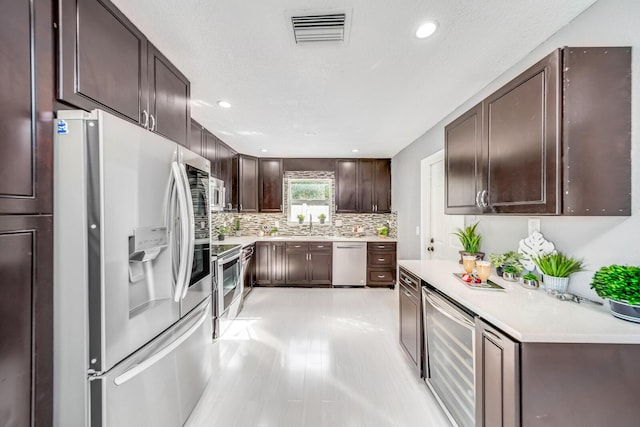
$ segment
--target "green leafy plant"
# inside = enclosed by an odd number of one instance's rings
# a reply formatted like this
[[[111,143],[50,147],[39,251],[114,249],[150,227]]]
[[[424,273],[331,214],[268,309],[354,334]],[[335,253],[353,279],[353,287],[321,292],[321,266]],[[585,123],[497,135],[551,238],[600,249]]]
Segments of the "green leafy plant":
[[[471,226],[468,226],[464,229],[458,228],[454,234],[459,238],[461,244],[466,252],[477,253],[479,249],[481,241],[481,235],[477,234],[476,230],[478,223]]]
[[[230,232],[230,227],[226,226],[222,226],[218,227],[218,234],[221,235],[225,235]]]
[[[537,281],[538,279],[538,278],[535,274],[531,273],[528,273],[524,275],[523,274],[522,278],[528,280],[533,280]]]
[[[318,218],[320,221],[324,221],[326,219],[326,215],[322,213],[318,215]]]
[[[273,234],[278,233],[278,228],[274,227],[270,230],[270,234]]]
[[[297,218],[300,222],[304,221],[305,217],[306,216],[302,214],[298,214],[297,217]]]
[[[381,235],[385,236],[388,235],[388,228],[384,226],[378,229],[378,234]]]
[[[572,274],[583,270],[584,266],[583,261],[575,259],[565,255],[561,252],[557,252],[537,258],[533,258],[533,260],[543,274],[556,277],[568,277]]]
[[[490,254],[490,259],[492,263],[495,267],[503,267],[503,271],[506,271],[511,273],[518,274],[523,271],[523,267],[520,262],[522,255],[517,252],[513,251],[509,251],[501,254]],[[507,267],[511,267],[511,269],[507,270]]]
[[[627,303],[633,305],[640,305],[640,267],[634,266],[611,265],[611,266],[600,268],[594,275],[590,286],[600,297]]]
[[[239,231],[240,231],[241,228],[240,227],[241,221],[240,223],[240,218],[236,218],[234,228],[234,230]]]

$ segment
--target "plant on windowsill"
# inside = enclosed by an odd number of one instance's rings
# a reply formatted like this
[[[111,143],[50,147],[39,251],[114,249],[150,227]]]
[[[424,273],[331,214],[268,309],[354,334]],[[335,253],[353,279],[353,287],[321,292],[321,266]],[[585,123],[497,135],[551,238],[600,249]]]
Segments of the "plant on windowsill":
[[[590,287],[602,298],[609,300],[609,304],[612,315],[621,319],[630,321],[640,323],[640,267],[634,266],[611,265],[600,268],[594,275]]]
[[[318,217],[320,224],[324,224],[326,219],[326,215],[321,213],[321,214],[318,215]]]
[[[556,252],[533,259],[538,269],[543,275],[543,280],[547,292],[554,291],[562,293],[566,293],[569,283],[569,275],[583,270],[584,266],[583,261],[567,256],[560,252]]]
[[[479,222],[471,226],[468,226],[464,229],[458,228],[454,234],[459,238],[460,242],[464,249],[465,250],[459,251],[460,257],[459,263],[462,264],[462,256],[476,256],[477,261],[484,259],[484,253],[479,251],[481,240],[481,235],[475,232]]]
[[[303,223],[305,219],[305,215],[301,214],[298,214],[297,217],[299,224],[303,224]]]
[[[230,231],[230,227],[226,226],[222,226],[218,227],[218,240],[221,241],[225,239],[225,235],[229,233]]]

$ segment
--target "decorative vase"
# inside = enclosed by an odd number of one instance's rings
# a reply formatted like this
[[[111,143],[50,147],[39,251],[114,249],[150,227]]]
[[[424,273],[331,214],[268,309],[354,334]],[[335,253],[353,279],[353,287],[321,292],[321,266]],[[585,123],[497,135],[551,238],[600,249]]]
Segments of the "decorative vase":
[[[303,224],[304,219],[298,219],[299,224]]]
[[[223,234],[219,234],[218,236],[218,240],[221,241],[223,241],[225,239],[225,235]]]
[[[325,219],[323,218],[319,218],[319,222],[320,224],[324,224],[325,223]]]
[[[460,257],[459,264],[463,263],[462,257],[465,256],[476,256],[476,260],[479,261],[484,259],[485,253],[483,252],[469,252],[462,250],[460,252],[459,250]]]
[[[499,277],[503,277],[503,268],[502,266],[498,266],[497,268],[496,266],[496,273]]]
[[[640,323],[640,305],[631,305],[627,303],[619,301],[608,299],[612,315],[618,318],[636,323]]]
[[[521,284],[524,288],[531,289],[537,289],[539,288],[539,284],[538,280],[522,278],[521,283]]]
[[[241,230],[236,230],[235,232],[235,236],[237,237],[241,237]]]
[[[543,281],[547,292],[552,291],[556,291],[560,293],[566,293],[569,283],[569,277],[557,277],[543,274]]]
[[[514,273],[503,271],[503,276],[502,276],[504,280],[512,282],[516,282],[518,280],[518,276],[517,273]]]

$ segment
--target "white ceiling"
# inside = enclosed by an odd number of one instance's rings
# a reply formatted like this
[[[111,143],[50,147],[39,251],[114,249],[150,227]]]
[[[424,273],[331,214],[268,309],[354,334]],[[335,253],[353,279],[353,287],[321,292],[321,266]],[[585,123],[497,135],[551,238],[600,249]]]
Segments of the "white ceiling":
[[[279,157],[391,157],[412,142],[589,6],[596,0],[274,0],[268,1],[250,0],[112,0],[191,81],[192,117],[238,151],[248,154]],[[350,17],[350,35],[346,44],[295,45],[287,16],[292,11],[315,12],[345,9]],[[424,20],[437,20],[440,29],[430,39],[418,40],[413,33]],[[223,110],[215,102],[228,99],[233,108]]]

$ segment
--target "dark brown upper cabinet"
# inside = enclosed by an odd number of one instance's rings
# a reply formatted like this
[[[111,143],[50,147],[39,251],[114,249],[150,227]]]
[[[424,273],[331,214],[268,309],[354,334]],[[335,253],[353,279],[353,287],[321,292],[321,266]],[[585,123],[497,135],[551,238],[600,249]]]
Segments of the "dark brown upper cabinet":
[[[2,47],[0,51],[0,113],[0,214],[52,213],[52,179],[53,133],[52,120],[54,76],[53,63],[53,37],[51,29],[51,2],[38,0],[31,2],[10,0],[3,4],[3,11],[0,15],[0,27],[2,31]]]
[[[58,50],[59,72],[57,96],[61,101],[86,110],[97,108],[105,109],[188,147],[188,137],[190,125],[190,84],[187,78],[164,57],[128,19],[111,2],[100,0],[61,0],[58,19],[59,29]]]
[[[237,180],[237,185],[236,185],[238,197],[238,212],[253,213],[258,212],[258,158],[245,155],[238,155]]]
[[[202,144],[203,150],[203,156],[210,161],[210,172],[212,176],[219,178],[219,168],[217,154],[217,138],[210,132],[205,128],[203,131],[203,140]]]
[[[357,187],[358,175],[357,171],[358,163],[357,159],[337,159],[335,169],[335,209],[337,213],[354,213],[358,212],[358,189]]]
[[[631,48],[567,48],[556,50],[445,127],[446,214],[498,213],[506,214],[630,215],[631,167],[630,161],[631,103]]]
[[[445,127],[445,150],[447,154],[445,165],[445,174],[447,178],[445,193],[446,212],[450,214],[481,213],[482,210],[477,201],[482,188],[486,188],[486,182],[483,178],[482,167],[482,104],[480,103]]]
[[[218,178],[224,181],[226,190],[225,193],[225,203],[224,201],[225,210],[230,210],[235,209],[234,204],[237,203],[237,198],[234,194],[236,190],[233,187],[233,164],[236,157],[237,153],[222,141],[217,139],[216,149],[217,159],[216,169]],[[236,199],[236,203],[232,201]]]
[[[336,184],[336,213],[386,213],[391,212],[391,171],[389,159],[337,159],[335,168]]]
[[[204,129],[199,123],[192,119],[191,122],[189,140],[189,149],[195,153],[201,156],[206,157],[204,154],[203,141]],[[213,176],[213,167],[210,172]]]
[[[283,159],[262,158],[259,161],[259,208],[260,212],[283,212]]]

